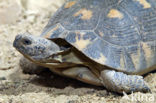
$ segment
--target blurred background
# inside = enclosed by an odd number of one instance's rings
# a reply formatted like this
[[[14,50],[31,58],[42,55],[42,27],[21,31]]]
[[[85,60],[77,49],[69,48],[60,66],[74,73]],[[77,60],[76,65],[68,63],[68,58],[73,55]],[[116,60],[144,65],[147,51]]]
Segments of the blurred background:
[[[42,19],[52,15],[57,9],[59,7],[63,4],[65,0],[55,0],[57,1],[53,0],[0,0],[0,25],[7,24],[12,24],[18,22],[16,21],[20,22],[21,18],[23,17],[23,18],[28,20],[28,22],[34,23],[36,19],[42,18]]]

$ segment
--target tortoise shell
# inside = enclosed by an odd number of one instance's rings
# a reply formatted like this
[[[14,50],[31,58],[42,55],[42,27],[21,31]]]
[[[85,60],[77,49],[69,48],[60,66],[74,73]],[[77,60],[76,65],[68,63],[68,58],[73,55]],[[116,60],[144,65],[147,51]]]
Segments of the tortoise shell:
[[[138,74],[139,73],[143,74],[148,71],[156,65],[156,4],[155,0],[68,0],[52,17],[42,32],[41,36],[46,38],[51,39],[61,38],[65,40],[84,54],[89,58],[94,61],[101,64],[115,69],[120,71],[124,71],[130,73]]]

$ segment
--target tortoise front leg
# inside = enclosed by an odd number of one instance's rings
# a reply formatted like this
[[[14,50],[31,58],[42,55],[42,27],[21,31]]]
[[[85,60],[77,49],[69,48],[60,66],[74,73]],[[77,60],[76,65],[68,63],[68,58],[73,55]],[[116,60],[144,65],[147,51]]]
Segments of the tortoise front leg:
[[[117,72],[113,70],[105,70],[101,72],[101,75],[100,79],[101,79],[104,86],[108,89],[112,91],[118,92],[119,93],[123,93],[123,91],[127,93],[129,93],[133,91],[134,92],[138,91],[143,92],[148,92],[150,91],[149,87],[148,87],[146,82],[144,80],[142,76],[134,75],[129,75],[125,74],[122,72]]]
[[[46,68],[38,65],[32,62],[31,61],[24,57],[23,56],[20,60],[20,66],[23,72],[27,74],[39,74],[46,70]]]

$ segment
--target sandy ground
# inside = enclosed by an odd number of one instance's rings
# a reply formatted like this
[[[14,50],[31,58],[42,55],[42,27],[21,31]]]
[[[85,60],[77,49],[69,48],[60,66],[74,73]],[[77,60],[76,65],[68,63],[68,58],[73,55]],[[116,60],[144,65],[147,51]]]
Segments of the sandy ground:
[[[32,75],[23,73],[21,68],[19,64],[20,58],[22,57],[12,46],[13,41],[16,35],[20,33],[25,33],[23,32],[28,31],[35,35],[39,35],[44,27],[51,16],[62,4],[65,0],[56,0],[58,1],[50,0],[0,0],[0,103],[108,103],[156,103],[156,74],[155,72],[147,74],[145,77],[145,79],[148,83],[153,93],[137,93],[126,95],[121,95],[107,91],[104,87],[99,87],[86,84],[72,79],[59,76],[52,73],[48,70],[44,70],[43,72],[38,75],[34,74]]]

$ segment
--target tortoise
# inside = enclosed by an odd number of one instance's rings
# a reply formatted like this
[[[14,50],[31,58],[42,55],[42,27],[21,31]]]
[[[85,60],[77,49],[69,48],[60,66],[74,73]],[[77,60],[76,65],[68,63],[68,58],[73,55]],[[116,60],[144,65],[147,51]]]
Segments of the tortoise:
[[[14,41],[13,46],[22,54],[28,59],[36,64],[41,66],[48,67],[51,71],[61,75],[73,78],[90,84],[99,86],[103,86],[109,90],[115,92],[122,93],[123,91],[127,93],[140,91],[141,92],[149,92],[150,90],[149,86],[143,78],[143,75],[151,71],[155,70],[156,66],[156,4],[155,0],[67,0],[57,11],[51,18],[48,23],[43,30],[40,36],[34,36],[29,33],[25,33],[17,35]]]

